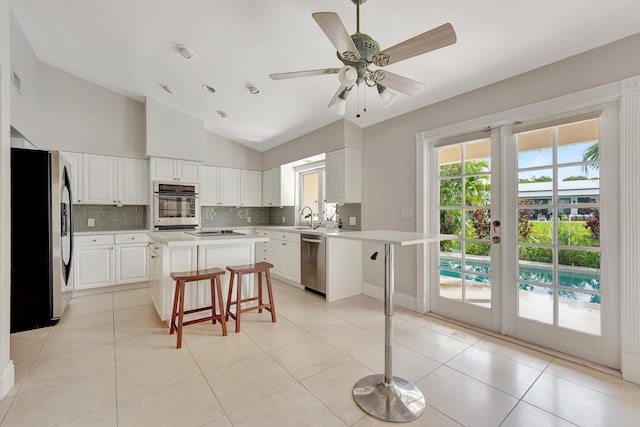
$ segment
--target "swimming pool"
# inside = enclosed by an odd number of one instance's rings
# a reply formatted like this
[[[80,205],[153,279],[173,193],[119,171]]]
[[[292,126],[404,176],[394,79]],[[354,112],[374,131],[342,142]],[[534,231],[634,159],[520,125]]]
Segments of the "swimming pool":
[[[600,275],[573,271],[558,271],[559,286],[563,288],[559,290],[559,295],[566,298],[600,304],[600,295],[580,292],[582,290],[600,292]],[[465,279],[472,282],[490,284],[490,264],[474,260],[466,263]],[[553,274],[550,269],[520,266],[519,271],[519,280],[544,284],[553,284]],[[440,275],[453,278],[462,278],[460,260],[440,258]],[[529,283],[519,283],[519,288],[524,291],[552,294],[553,290],[547,287],[533,285]],[[572,291],[567,288],[576,289]]]

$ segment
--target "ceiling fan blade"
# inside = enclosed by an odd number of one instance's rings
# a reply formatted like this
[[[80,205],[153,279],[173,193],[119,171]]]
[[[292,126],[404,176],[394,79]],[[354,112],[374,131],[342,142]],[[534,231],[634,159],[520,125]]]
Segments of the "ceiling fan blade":
[[[333,12],[317,12],[312,14],[314,19],[325,33],[342,57],[348,56],[348,59],[354,61],[360,58],[359,52],[356,47],[338,15]]]
[[[324,69],[320,69],[293,72],[277,73],[269,75],[271,79],[276,80],[294,78],[312,76],[330,74],[337,74],[340,70],[340,68],[328,68]]]
[[[384,78],[376,82],[391,89],[397,92],[410,96],[417,94],[425,85],[424,84],[399,75],[389,72],[385,70],[384,71],[380,70],[384,74]]]
[[[394,63],[444,47],[453,44],[457,41],[455,32],[450,22],[421,34],[377,53],[371,60],[375,65],[384,66]]]

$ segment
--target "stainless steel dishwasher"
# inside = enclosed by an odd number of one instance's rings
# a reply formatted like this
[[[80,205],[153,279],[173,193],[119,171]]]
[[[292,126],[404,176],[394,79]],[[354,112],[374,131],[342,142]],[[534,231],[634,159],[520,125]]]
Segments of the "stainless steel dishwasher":
[[[305,289],[322,295],[326,295],[325,255],[325,237],[313,234],[301,234],[301,281]]]

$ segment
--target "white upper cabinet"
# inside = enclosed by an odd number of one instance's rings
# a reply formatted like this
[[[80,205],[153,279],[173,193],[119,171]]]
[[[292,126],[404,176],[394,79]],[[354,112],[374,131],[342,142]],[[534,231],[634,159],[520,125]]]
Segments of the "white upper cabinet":
[[[108,156],[85,154],[83,161],[84,182],[83,183],[83,203],[92,204],[117,204],[117,158]]]
[[[200,206],[217,206],[221,205],[220,196],[220,188],[219,190],[220,182],[219,177],[220,171],[220,167],[208,166],[204,165],[200,167]]]
[[[148,182],[148,160],[125,158],[118,158],[118,204],[139,205],[146,205],[149,203]]]
[[[74,204],[81,204],[83,199],[83,153],[66,152],[62,152],[63,157],[70,163],[70,171],[71,191]]]
[[[200,181],[200,164],[197,162],[182,160],[159,158],[151,158],[150,162],[151,172],[151,181],[181,181],[197,183]]]
[[[219,168],[219,174],[220,204],[226,206],[240,206],[241,202],[241,178],[239,169],[225,168]]]
[[[262,179],[262,196],[263,206],[294,206],[294,192],[295,188],[294,175],[294,171],[292,167],[285,166],[281,166],[263,172]]]
[[[89,154],[83,154],[83,192],[82,203],[93,204],[144,205],[148,204],[148,181],[147,160],[114,157]]]
[[[178,160],[177,163],[178,176],[178,180],[192,182],[197,183],[200,179],[200,175],[199,170],[201,165],[197,162]]]
[[[262,206],[262,179],[261,172],[255,171],[216,167],[204,165],[200,167],[200,206]]]
[[[325,162],[326,196],[326,201],[332,203],[362,203],[362,155],[360,150],[349,148],[344,148],[332,152],[326,153]]]
[[[262,206],[262,174],[260,171],[246,170],[241,170],[240,174],[241,182],[241,206],[258,207]]]

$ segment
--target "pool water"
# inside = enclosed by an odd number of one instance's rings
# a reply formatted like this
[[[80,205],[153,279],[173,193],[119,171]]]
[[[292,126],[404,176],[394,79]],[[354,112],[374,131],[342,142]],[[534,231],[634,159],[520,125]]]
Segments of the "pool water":
[[[566,271],[558,271],[559,287],[576,289],[576,291],[585,290],[600,292],[600,279],[599,275],[595,275]],[[491,284],[490,271],[490,266],[488,263],[476,262],[467,262],[466,267],[465,280],[480,283]],[[530,267],[519,267],[519,280],[544,284],[549,284],[553,283],[553,274],[550,270]],[[565,298],[600,304],[600,296],[581,292],[576,292],[566,289],[559,289],[559,295]],[[459,261],[441,258],[440,263],[440,267],[456,270],[456,271],[441,269],[439,275],[454,278],[461,278],[461,265]],[[536,286],[526,283],[519,283],[520,290],[542,293],[553,294],[553,289],[541,286]]]

